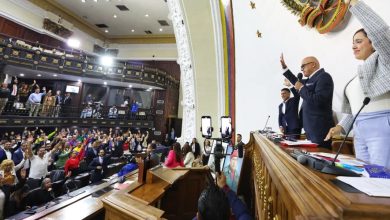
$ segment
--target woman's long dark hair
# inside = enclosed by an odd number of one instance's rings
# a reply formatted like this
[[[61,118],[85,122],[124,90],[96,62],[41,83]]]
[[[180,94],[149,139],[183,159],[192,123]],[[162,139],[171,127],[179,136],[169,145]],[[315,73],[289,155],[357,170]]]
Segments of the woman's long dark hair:
[[[175,153],[177,163],[178,162],[182,161],[181,147],[180,143],[176,142],[173,145],[173,150]]]

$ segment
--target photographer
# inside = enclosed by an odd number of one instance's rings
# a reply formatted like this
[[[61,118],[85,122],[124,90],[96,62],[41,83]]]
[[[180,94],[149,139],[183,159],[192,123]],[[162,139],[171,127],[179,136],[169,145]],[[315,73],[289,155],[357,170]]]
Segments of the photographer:
[[[247,208],[243,203],[236,195],[226,184],[226,176],[223,174],[217,174],[217,187],[213,185],[206,188],[201,194],[198,201],[198,210],[197,215],[193,220],[229,220],[231,215],[233,214],[237,220],[247,220],[252,219]],[[232,213],[230,213],[231,209]]]

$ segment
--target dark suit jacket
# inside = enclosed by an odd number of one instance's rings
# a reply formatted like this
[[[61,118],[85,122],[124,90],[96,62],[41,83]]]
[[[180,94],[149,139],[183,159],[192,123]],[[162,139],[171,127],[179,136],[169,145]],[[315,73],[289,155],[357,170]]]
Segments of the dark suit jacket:
[[[103,157],[103,161],[101,164],[99,161],[99,157],[94,158],[90,163],[88,167],[91,170],[93,170],[93,173],[91,178],[91,182],[95,182],[99,181],[104,178],[106,172],[110,161],[110,157],[109,156],[105,156]],[[102,166],[102,169],[97,169],[97,166]]]
[[[71,104],[71,100],[72,100],[70,96],[68,98],[64,97],[63,100],[63,104],[66,106]]]
[[[294,89],[296,88],[291,88],[292,94],[293,92],[294,97],[291,97],[286,103],[285,113],[282,112],[283,104],[282,102],[279,106],[279,126],[283,127],[285,132],[285,134],[297,134],[301,128],[298,113],[299,104],[300,96],[296,90]]]
[[[96,154],[92,147],[88,147],[86,152],[85,155],[85,159],[87,164],[91,163],[91,162],[94,158],[98,156],[98,153],[101,148],[97,148],[96,150]]]
[[[333,120],[332,107],[333,94],[334,86],[332,78],[329,73],[325,72],[323,67],[308,79],[302,81],[305,86],[299,91],[300,95],[303,100],[302,107],[303,126],[305,130],[308,139],[315,143],[320,144],[321,146],[330,148],[330,141],[326,142],[323,141],[331,127],[335,125]],[[298,80],[288,69],[283,75],[293,84]]]

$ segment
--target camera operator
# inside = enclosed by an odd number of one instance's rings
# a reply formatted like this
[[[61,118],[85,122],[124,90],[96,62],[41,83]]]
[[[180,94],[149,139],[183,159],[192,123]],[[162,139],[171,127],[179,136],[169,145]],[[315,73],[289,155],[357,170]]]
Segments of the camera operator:
[[[230,190],[226,183],[226,176],[223,174],[217,174],[217,186],[213,185],[206,188],[200,195],[198,202],[198,210],[197,215],[193,220],[229,220],[231,215],[233,214],[237,220],[248,220],[252,219],[247,208],[241,200],[237,196],[234,192]],[[232,209],[232,213],[230,211]]]

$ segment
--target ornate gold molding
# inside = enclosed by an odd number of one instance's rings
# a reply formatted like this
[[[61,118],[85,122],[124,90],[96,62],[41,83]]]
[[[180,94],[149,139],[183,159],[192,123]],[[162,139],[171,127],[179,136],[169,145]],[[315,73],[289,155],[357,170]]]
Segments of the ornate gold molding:
[[[306,25],[311,28],[315,27],[319,33],[324,34],[329,32],[333,30],[343,19],[346,13],[348,8],[344,1],[345,0],[282,0],[282,4],[290,10],[294,14],[300,16],[299,22],[302,26]]]

